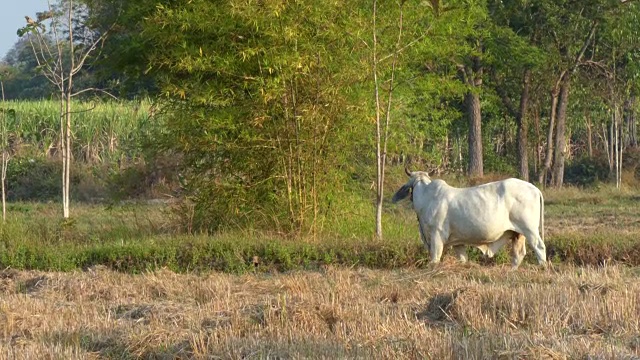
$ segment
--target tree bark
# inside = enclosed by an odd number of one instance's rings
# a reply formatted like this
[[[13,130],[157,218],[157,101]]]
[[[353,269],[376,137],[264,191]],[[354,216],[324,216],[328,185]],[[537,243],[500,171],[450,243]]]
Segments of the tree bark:
[[[634,147],[638,147],[636,124],[636,115],[634,109],[635,101],[635,95],[631,95],[628,100],[624,104],[624,117],[625,125],[627,129],[627,137],[625,142],[625,146]]]
[[[469,125],[468,145],[469,153],[468,176],[473,177],[483,177],[483,153],[481,127],[481,109],[479,95],[473,92],[469,92],[465,97],[465,101],[467,110]]]
[[[590,119],[590,115],[587,113],[585,113],[585,123],[587,131],[588,151],[588,156],[590,159],[593,158],[593,135],[592,124]]]
[[[469,123],[468,144],[469,162],[468,164],[467,175],[471,177],[483,177],[483,152],[481,122],[481,108],[479,94],[479,90],[482,85],[483,69],[480,58],[475,55],[472,59],[472,66],[464,66],[462,70],[464,71],[464,78],[467,85],[471,88],[465,96],[465,104]]]
[[[558,102],[558,109],[556,125],[555,154],[553,167],[552,186],[560,188],[563,184],[566,144],[565,133],[569,91],[570,85],[570,79],[568,75],[565,76],[561,86]]]
[[[545,156],[544,166],[542,166],[538,175],[538,182],[542,185],[546,184],[547,180],[547,174],[551,167],[553,156],[553,137],[555,124],[557,105],[559,96],[557,86],[551,92],[551,112],[549,122],[548,132],[547,137],[547,145],[546,149]]]
[[[541,165],[541,157],[542,147],[540,143],[541,139],[540,132],[540,121],[539,110],[537,105],[534,112],[534,122],[536,134],[536,140],[534,169],[534,173],[537,174]]]
[[[516,118],[518,129],[518,147],[519,169],[519,175],[522,180],[529,181],[528,152],[528,126],[526,116],[529,98],[530,76],[530,70],[526,69],[524,73],[523,78],[523,87],[520,100],[520,107]]]

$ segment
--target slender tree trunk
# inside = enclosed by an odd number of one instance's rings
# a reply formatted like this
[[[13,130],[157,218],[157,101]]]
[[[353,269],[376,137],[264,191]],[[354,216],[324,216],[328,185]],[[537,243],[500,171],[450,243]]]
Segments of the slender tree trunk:
[[[604,149],[606,153],[608,164],[611,173],[613,167],[611,155],[611,152],[609,144],[609,133],[607,129],[607,125],[604,123],[602,123],[602,138]]]
[[[60,146],[62,157],[62,190],[63,214],[63,218],[68,218],[67,209],[68,209],[65,190],[66,188],[66,176],[68,163],[67,158],[67,152],[68,150],[66,144],[67,140],[66,131],[66,101],[65,92],[64,88],[60,91]]]
[[[471,177],[483,177],[483,151],[481,125],[481,108],[479,94],[482,85],[483,77],[483,69],[481,59],[477,56],[471,57],[471,66],[465,65],[459,65],[459,70],[462,76],[463,80],[469,88],[468,92],[466,93],[464,102],[467,114],[469,130],[468,135],[468,153],[469,159],[467,171],[467,175]]]
[[[534,119],[536,134],[536,143],[535,154],[534,173],[538,174],[539,169],[541,165],[541,157],[542,147],[540,143],[541,142],[540,129],[540,119],[538,106],[536,106],[534,113]]]
[[[590,159],[593,158],[593,134],[592,125],[589,114],[585,112],[585,123],[587,131],[588,151],[588,156]]]
[[[556,125],[555,154],[553,168],[553,180],[552,185],[559,188],[563,186],[564,166],[565,162],[566,144],[565,133],[569,91],[570,87],[570,81],[567,75],[561,85],[558,103],[558,109]]]
[[[383,175],[382,166],[382,159],[381,138],[382,134],[381,129],[381,105],[379,92],[379,84],[377,72],[377,30],[376,26],[377,8],[377,1],[373,0],[373,68],[374,88],[376,115],[376,197],[375,231],[376,239],[382,239],[382,198],[380,189],[382,184],[381,180]]]
[[[443,155],[442,166],[444,169],[448,169],[449,165],[449,136],[448,131],[445,136],[444,143]]]
[[[1,125],[2,151],[2,167],[1,172],[2,194],[2,216],[3,222],[6,222],[6,176],[7,167],[9,159],[7,139],[6,112],[5,103],[5,99],[4,86],[2,81],[0,81],[0,90],[2,98],[3,111],[1,115],[2,121]]]
[[[473,92],[469,92],[465,97],[469,126],[468,145],[469,153],[468,176],[473,177],[483,177],[483,153],[481,127],[481,109],[479,95]]]
[[[615,124],[613,120],[612,120],[610,124],[609,135],[608,133],[609,144],[609,148],[608,152],[609,156],[609,161],[610,171],[613,171],[615,166],[615,159],[614,155],[615,147],[614,142],[615,144]]]
[[[553,156],[553,137],[555,124],[556,114],[558,99],[558,89],[554,88],[551,93],[551,112],[549,120],[549,124],[547,138],[547,144],[545,153],[545,157],[544,166],[541,167],[538,177],[538,181],[541,185],[545,185],[547,181],[547,174],[551,167]]]
[[[64,205],[63,214],[63,218],[69,218],[70,214],[69,210],[70,200],[69,194],[70,190],[70,186],[69,182],[70,178],[71,152],[71,101],[70,92],[69,92],[66,100],[65,111],[65,118],[66,122],[65,127],[66,128],[64,133],[66,149],[65,154],[64,179],[63,188],[64,194],[63,207]],[[71,83],[71,78],[69,78],[69,86]]]
[[[382,123],[381,114],[383,110],[380,98],[380,86],[377,71],[377,64],[378,60],[377,53],[377,30],[376,26],[377,8],[377,0],[373,0],[373,67],[374,89],[376,112],[376,152],[377,162],[376,195],[376,216],[375,220],[376,224],[375,237],[380,240],[383,238],[382,223],[382,210],[384,191],[384,183],[387,148],[388,148],[389,127],[391,119],[392,101],[392,97],[394,88],[395,72],[402,38],[403,24],[403,2],[399,3],[398,35],[394,51],[388,88],[384,126]]]
[[[2,173],[1,177],[2,187],[2,216],[3,222],[6,222],[6,175],[9,158],[6,147],[3,149],[2,156]]]
[[[625,141],[625,145],[632,147],[638,147],[636,124],[636,116],[634,108],[636,100],[635,95],[631,95],[624,105],[624,111],[625,123],[627,130],[627,141]]]
[[[74,42],[73,37],[73,27],[69,25],[69,45],[70,67],[67,77],[67,85],[65,89],[65,129],[62,135],[65,137],[66,155],[63,160],[63,216],[66,220],[70,216],[69,212],[70,198],[69,194],[70,190],[70,183],[71,151],[71,123],[72,109],[71,100],[73,92],[73,78],[75,66]],[[68,20],[69,24],[72,25],[73,9],[73,0],[69,0]]]
[[[518,115],[516,119],[518,128],[518,147],[519,169],[520,178],[526,181],[529,181],[528,152],[528,126],[526,117],[529,98],[530,76],[530,70],[526,69],[524,73],[523,78],[523,87],[520,100],[520,105]]]
[[[614,167],[615,171],[616,188],[619,189],[621,182],[621,128],[619,122],[618,109],[618,105],[614,103],[613,109],[612,122],[612,130],[613,128],[612,137],[612,144],[614,148],[613,153],[615,165]]]

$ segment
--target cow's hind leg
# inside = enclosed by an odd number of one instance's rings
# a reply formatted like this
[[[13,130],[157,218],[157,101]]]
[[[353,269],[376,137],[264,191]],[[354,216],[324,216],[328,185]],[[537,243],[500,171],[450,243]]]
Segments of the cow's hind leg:
[[[546,248],[544,243],[539,235],[537,231],[525,230],[523,233],[526,239],[528,244],[532,247],[540,265],[546,265]]]
[[[466,263],[468,258],[467,257],[467,249],[465,245],[457,245],[452,247],[456,255],[458,260],[463,263]]]
[[[516,233],[512,241],[512,248],[511,252],[512,258],[512,269],[514,270],[518,268],[526,254],[525,238],[522,234]]]

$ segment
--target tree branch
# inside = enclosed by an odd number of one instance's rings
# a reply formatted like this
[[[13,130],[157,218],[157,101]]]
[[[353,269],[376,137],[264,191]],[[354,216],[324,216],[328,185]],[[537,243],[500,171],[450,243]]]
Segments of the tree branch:
[[[496,85],[495,89],[502,101],[507,110],[512,117],[517,118],[520,112],[516,108],[514,104],[509,96],[502,86],[500,86],[498,78],[494,71],[492,73],[492,77]]]
[[[100,92],[105,94],[111,97],[116,100],[119,100],[116,96],[112,94],[105,90],[97,88],[86,88],[75,93],[71,94],[71,97],[74,97],[83,93],[91,91]]]
[[[573,66],[569,69],[570,73],[574,73],[576,70],[581,61],[583,56],[591,42],[595,34],[598,25],[598,21],[596,19],[592,24],[590,31],[587,37],[584,42],[582,47],[579,52],[576,56]]]
[[[396,56],[401,53],[405,50],[411,47],[421,40],[425,38],[429,29],[427,29],[424,34],[413,40],[406,45],[398,49],[392,53],[387,55],[377,61],[380,63],[394,56]]]
[[[82,55],[77,64],[72,70],[74,75],[80,71],[84,65],[85,62],[88,57],[97,47],[99,43],[102,43],[101,48],[104,44],[104,42],[109,33],[113,28],[117,22],[114,22],[100,37],[94,41],[86,52]]]

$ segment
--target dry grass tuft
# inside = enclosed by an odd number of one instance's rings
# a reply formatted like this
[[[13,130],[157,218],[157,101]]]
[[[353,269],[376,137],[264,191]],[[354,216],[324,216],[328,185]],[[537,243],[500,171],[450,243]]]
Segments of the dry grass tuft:
[[[165,270],[136,275],[129,275],[96,268],[74,273],[47,273],[4,270],[0,275],[0,358],[13,359],[60,358],[68,359],[137,358],[205,359],[272,358],[334,358],[541,359],[609,358],[628,359],[640,357],[640,286],[637,269],[624,267],[582,268],[563,266],[548,270],[526,265],[514,272],[507,271],[508,267],[444,264],[433,269],[384,271],[327,267],[321,272],[295,272],[284,274],[231,275],[218,273],[181,275]]]

